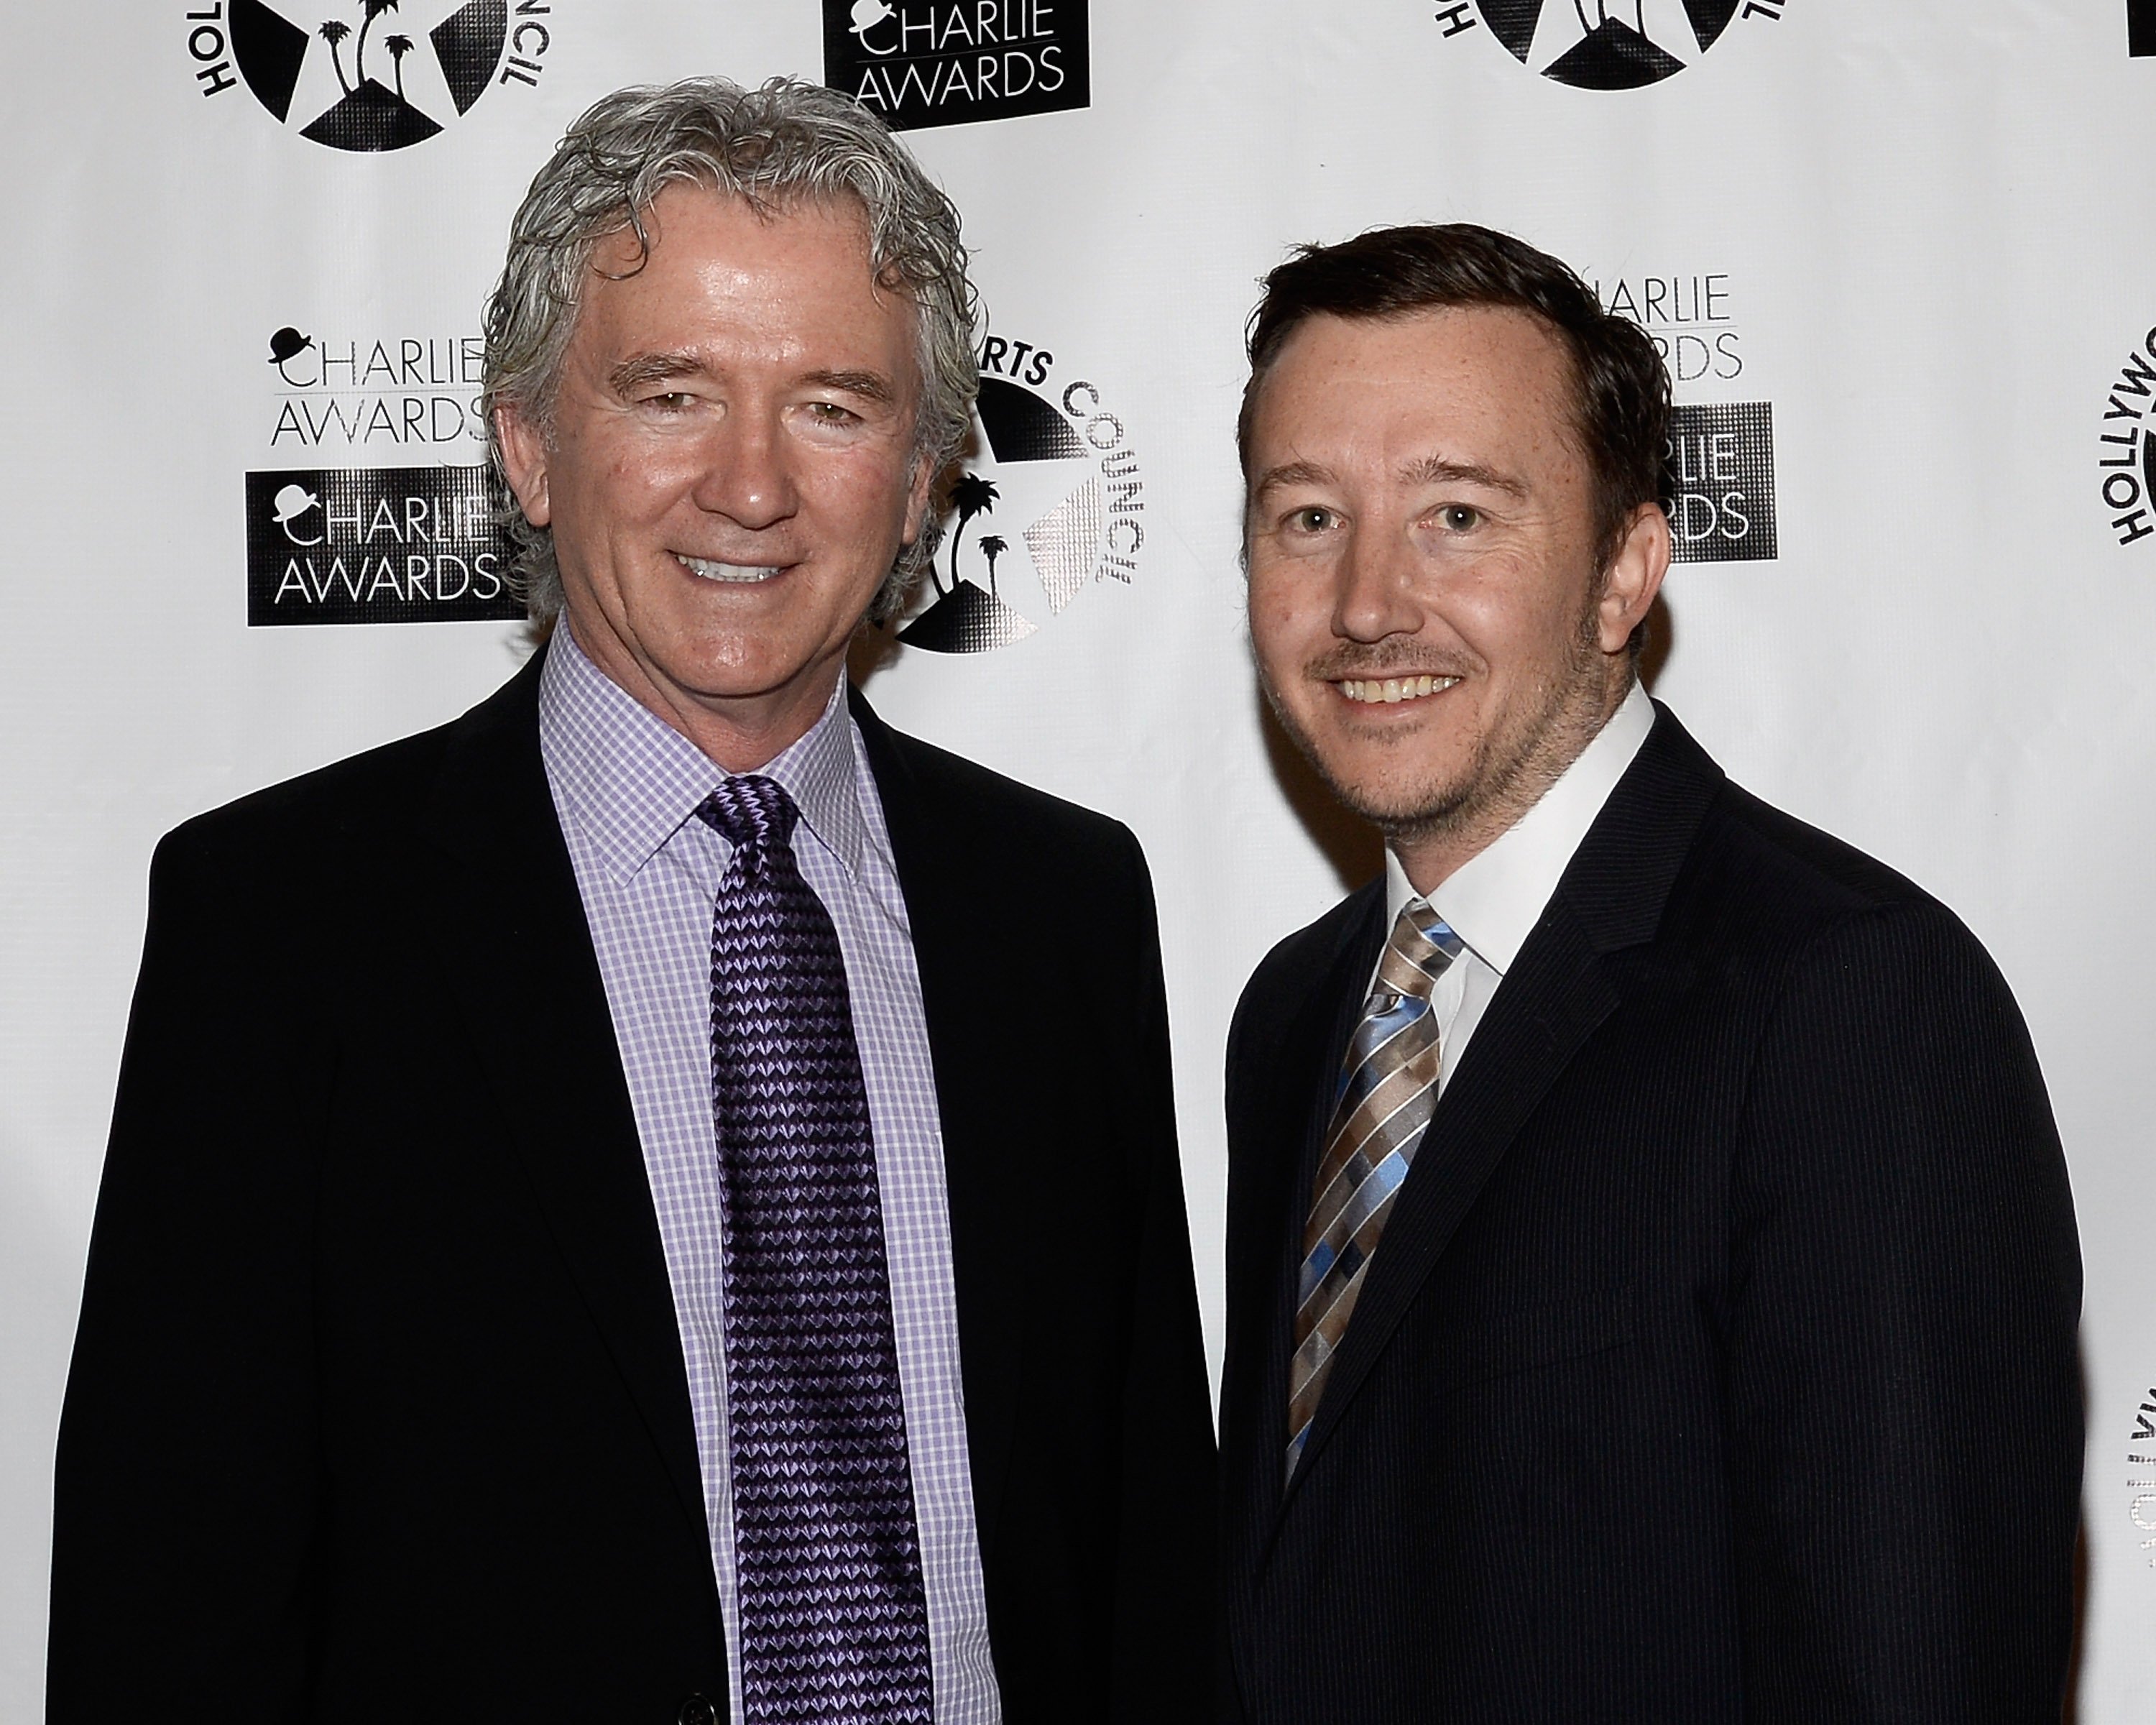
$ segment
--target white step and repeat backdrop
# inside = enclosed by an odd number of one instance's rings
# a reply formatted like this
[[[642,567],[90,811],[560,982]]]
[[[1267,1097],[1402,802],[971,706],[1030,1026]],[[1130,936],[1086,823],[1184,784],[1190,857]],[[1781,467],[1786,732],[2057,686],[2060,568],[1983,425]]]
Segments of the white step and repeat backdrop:
[[[872,695],[897,723],[1132,823],[1159,877],[1192,1219],[1217,1358],[1223,1200],[1219,1058],[1232,1002],[1259,954],[1374,864],[1368,840],[1332,823],[1263,727],[1244,638],[1231,432],[1255,283],[1291,243],[1410,218],[1489,221],[1565,255],[1664,343],[1679,380],[1677,537],[1656,686],[1741,781],[1913,874],[1959,911],[1999,956],[2034,1025],[2071,1156],[2088,1269],[2087,1598],[2078,1712],[2107,1725],[2156,1718],[2156,1173],[2147,1150],[2156,967],[2156,189],[2146,166],[2156,26],[2117,0],[139,0],[18,8],[0,102],[0,1718],[34,1718],[40,1693],[50,1453],[155,837],[192,811],[459,712],[506,677],[526,650],[473,501],[479,311],[518,193],[567,120],[611,87],[699,72],[822,76],[892,114],[963,208],[988,306],[978,482],[938,578],[961,598],[873,657]],[[316,882],[326,938],[364,876]]]

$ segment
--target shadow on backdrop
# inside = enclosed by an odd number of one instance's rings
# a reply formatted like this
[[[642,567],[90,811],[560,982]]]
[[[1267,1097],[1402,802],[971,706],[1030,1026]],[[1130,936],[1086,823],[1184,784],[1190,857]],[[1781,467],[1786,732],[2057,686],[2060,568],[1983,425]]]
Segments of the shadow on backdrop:
[[[1309,836],[1330,863],[1345,892],[1352,892],[1376,875],[1383,867],[1383,844],[1375,829],[1344,809],[1286,734],[1252,675],[1252,698],[1257,705],[1268,760],[1279,789]],[[1658,595],[1648,618],[1648,634],[1638,666],[1641,680],[1651,695],[1675,644],[1674,623],[1666,597]]]

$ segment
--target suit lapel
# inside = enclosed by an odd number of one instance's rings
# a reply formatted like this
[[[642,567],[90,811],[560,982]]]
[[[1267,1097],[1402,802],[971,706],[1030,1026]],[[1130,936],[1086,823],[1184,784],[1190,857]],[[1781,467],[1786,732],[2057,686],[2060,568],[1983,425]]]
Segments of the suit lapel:
[[[504,689],[454,726],[427,817],[436,839],[457,862],[454,890],[434,896],[434,943],[529,1181],[590,1314],[648,1425],[686,1512],[702,1530],[706,1516],[694,1428],[668,1273],[617,1040],[579,893],[545,777],[538,745],[537,694],[542,654]]]
[[[1398,1199],[1326,1384],[1296,1481],[1304,1477],[1522,1126],[1566,1070],[1580,1047],[1620,1003],[1604,955],[1651,940],[1671,886],[1722,775],[1666,710],[1658,706],[1656,725],[1572,859],[1543,917],[1494,997],[1440,1102]]]
[[[1026,1183],[1025,1158],[1007,1154],[1009,1122],[1023,1111],[1023,1096],[1011,1094],[1015,1076],[996,1053],[1008,1043],[1008,995],[983,981],[998,973],[997,961],[983,949],[985,916],[973,871],[956,866],[948,818],[893,734],[856,690],[850,699],[881,803],[911,932],[937,1090],[944,1161],[968,1450],[979,1542],[984,1555],[993,1548],[994,1525],[1014,1439],[1034,1273],[1026,1248],[1028,1219],[1038,1212]]]

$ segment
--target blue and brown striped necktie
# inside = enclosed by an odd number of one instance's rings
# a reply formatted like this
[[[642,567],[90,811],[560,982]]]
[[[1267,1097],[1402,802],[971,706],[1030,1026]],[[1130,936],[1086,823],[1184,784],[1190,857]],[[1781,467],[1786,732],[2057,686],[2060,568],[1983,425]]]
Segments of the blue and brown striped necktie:
[[[1291,1477],[1305,1447],[1330,1367],[1356,1305],[1373,1255],[1436,1103],[1441,1066],[1440,1036],[1431,998],[1436,982],[1463,949],[1458,937],[1424,901],[1416,897],[1403,907],[1395,922],[1343,1064],[1340,1088],[1316,1179],[1304,1239],[1291,1366],[1286,1476]]]

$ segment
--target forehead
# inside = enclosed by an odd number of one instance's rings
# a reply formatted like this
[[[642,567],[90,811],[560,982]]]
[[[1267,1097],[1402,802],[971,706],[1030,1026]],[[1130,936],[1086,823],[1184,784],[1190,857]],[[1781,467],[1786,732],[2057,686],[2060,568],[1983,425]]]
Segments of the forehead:
[[[1484,460],[1497,456],[1569,464],[1578,462],[1578,387],[1572,357],[1560,336],[1540,320],[1510,307],[1439,307],[1382,318],[1346,318],[1319,313],[1291,331],[1258,386],[1251,426],[1253,470],[1281,459],[1368,454]]]
[[[866,215],[852,199],[798,199],[766,208],[699,185],[667,187],[642,215],[648,249],[628,229],[606,236],[594,246],[585,283],[577,335],[640,336],[652,324],[699,325],[739,336],[758,331],[775,338],[881,345],[910,324],[911,301],[878,285],[872,270]]]

